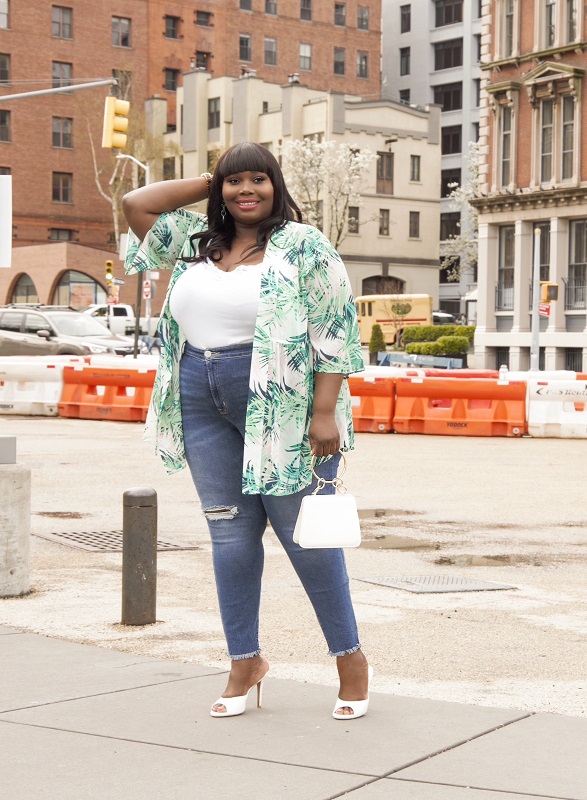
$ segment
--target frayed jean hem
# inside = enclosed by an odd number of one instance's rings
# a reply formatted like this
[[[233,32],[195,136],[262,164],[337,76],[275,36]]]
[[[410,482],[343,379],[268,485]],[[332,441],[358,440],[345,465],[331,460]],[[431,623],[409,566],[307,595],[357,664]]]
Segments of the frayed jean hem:
[[[243,660],[256,657],[261,654],[261,649],[256,650],[256,651],[249,653],[238,655],[231,655],[230,653],[226,653],[231,660]]]
[[[352,648],[343,651],[337,652],[328,651],[328,655],[334,657],[340,657],[357,652],[361,647],[360,643]]]

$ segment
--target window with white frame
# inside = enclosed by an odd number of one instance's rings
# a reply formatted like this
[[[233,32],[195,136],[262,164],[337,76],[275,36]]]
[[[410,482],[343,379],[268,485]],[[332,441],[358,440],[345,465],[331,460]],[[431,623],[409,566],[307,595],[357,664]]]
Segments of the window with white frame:
[[[389,209],[379,209],[379,235],[384,236],[389,236],[390,230],[390,213]]]
[[[533,231],[540,230],[540,244],[539,253],[540,275],[540,281],[549,281],[550,269],[550,221],[533,223],[532,227]],[[534,264],[535,254],[535,247],[536,237],[533,236],[532,264]]]
[[[494,130],[495,144],[493,159],[493,177],[492,181],[494,188],[507,188],[515,184],[516,174],[517,148],[517,110],[519,102],[519,88],[517,84],[499,84],[494,87],[490,85],[487,89],[494,114],[495,126]]]
[[[251,36],[246,34],[239,34],[239,59],[242,61],[252,61],[252,51]]]
[[[360,209],[356,206],[348,206],[348,230],[349,234],[359,234],[359,215]]]
[[[312,45],[307,43],[300,43],[299,49],[300,65],[300,69],[307,71],[310,71],[312,68]]]
[[[300,18],[303,20],[312,21],[312,0],[300,0]]]
[[[272,38],[264,38],[264,61],[266,65],[276,66],[277,62],[277,43],[276,39]]]
[[[368,53],[363,51],[357,51],[356,71],[357,77],[362,78],[368,78],[369,73],[368,64]]]
[[[409,211],[409,238],[420,238],[420,212],[414,211]]]
[[[73,9],[68,7],[56,6],[52,6],[52,37],[64,39],[73,39],[72,26],[72,21]]]
[[[561,176],[562,180],[571,180],[574,176],[575,128],[575,98],[570,95],[564,95],[562,99],[562,106],[561,157]]]
[[[112,16],[112,44],[113,46],[130,48],[131,44],[131,19],[122,17]]]
[[[546,99],[541,102],[540,115],[540,183],[550,183],[553,179],[553,121],[554,103],[552,99]]]
[[[565,290],[565,310],[581,310],[586,308],[587,284],[587,220],[583,219],[571,220],[569,234],[569,270]]]
[[[53,117],[52,120],[52,147],[61,148],[69,149],[73,148],[73,118]]]
[[[0,142],[11,142],[11,112],[4,110],[0,110]]]
[[[55,88],[70,85],[73,77],[73,64],[65,62],[52,61],[52,86]]]
[[[500,160],[500,186],[507,187],[512,181],[512,110],[510,105],[502,105],[500,109],[500,120],[499,142],[500,150],[499,154]]]
[[[276,0],[265,0],[265,14],[274,16],[277,15],[277,4]]]
[[[366,6],[359,6],[357,10],[357,28],[360,30],[369,30],[369,13],[370,9]]]
[[[346,53],[345,48],[334,47],[334,74],[344,76],[345,72]]]
[[[410,181],[419,182],[420,180],[420,173],[421,159],[420,155],[410,155]]]
[[[334,25],[344,27],[346,26],[346,3],[334,3]]]
[[[579,0],[565,0],[565,20],[566,42],[571,43],[577,41],[579,30]]]
[[[0,0],[0,29],[9,29],[9,0]]]
[[[513,310],[514,292],[514,263],[515,225],[500,226],[499,231],[498,276],[496,299],[496,311],[502,311]]]
[[[9,84],[10,80],[10,76],[11,58],[10,54],[0,53],[0,84]]]
[[[503,0],[502,11],[503,20],[502,29],[502,44],[501,53],[502,57],[508,58],[512,56],[517,48],[514,47],[515,38],[515,8],[516,4],[515,0]]]

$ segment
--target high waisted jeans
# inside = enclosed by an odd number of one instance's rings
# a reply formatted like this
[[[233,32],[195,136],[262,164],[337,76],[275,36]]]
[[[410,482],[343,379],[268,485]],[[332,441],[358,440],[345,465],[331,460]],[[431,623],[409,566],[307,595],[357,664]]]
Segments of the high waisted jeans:
[[[288,555],[312,603],[332,655],[343,655],[359,648],[358,632],[351,600],[343,551],[339,549],[303,549],[293,542],[293,533],[302,498],[315,489],[315,482],[304,490],[288,496],[242,495],[242,480],[244,434],[252,345],[240,345],[203,351],[186,344],[180,370],[182,413],[187,461],[209,526],[220,611],[230,657],[235,660],[252,657],[260,653],[258,633],[261,584],[264,561],[263,536],[268,520]],[[317,467],[317,473],[328,480],[334,478],[340,455]]]

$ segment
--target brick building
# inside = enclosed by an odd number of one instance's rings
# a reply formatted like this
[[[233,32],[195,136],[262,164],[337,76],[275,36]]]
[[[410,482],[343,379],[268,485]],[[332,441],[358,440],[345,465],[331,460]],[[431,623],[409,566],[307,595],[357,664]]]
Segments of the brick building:
[[[540,280],[559,284],[559,300],[551,304],[550,315],[541,317],[540,354],[541,368],[583,370],[587,364],[587,130],[584,114],[587,90],[585,75],[587,65],[585,19],[585,3],[578,0],[485,0],[483,8],[482,67],[484,74],[481,110],[481,197],[475,202],[479,212],[479,281],[475,346],[477,367],[508,365],[512,369],[528,369],[531,339],[531,308],[535,230],[540,229]]]

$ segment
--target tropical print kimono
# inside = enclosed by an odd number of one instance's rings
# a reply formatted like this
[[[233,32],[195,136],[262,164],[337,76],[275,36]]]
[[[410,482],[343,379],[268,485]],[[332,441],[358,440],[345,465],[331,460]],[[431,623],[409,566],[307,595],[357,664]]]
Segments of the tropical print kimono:
[[[340,257],[323,234],[311,226],[289,222],[270,237],[260,269],[262,273],[259,307],[254,337],[245,432],[242,490],[244,494],[287,495],[301,490],[312,481],[308,432],[313,403],[314,371],[348,375],[364,370],[355,308],[346,271]],[[194,254],[188,236],[207,229],[207,217],[180,209],[161,215],[141,243],[131,231],[125,267],[127,273],[168,268],[173,270],[158,329],[162,350],[146,426],[145,438],[153,439],[168,472],[172,473],[186,466],[181,413],[179,367],[186,340],[169,310],[169,297],[177,279],[190,266],[181,258]],[[350,392],[345,378],[336,406],[336,418],[343,450],[353,449],[353,433]]]

